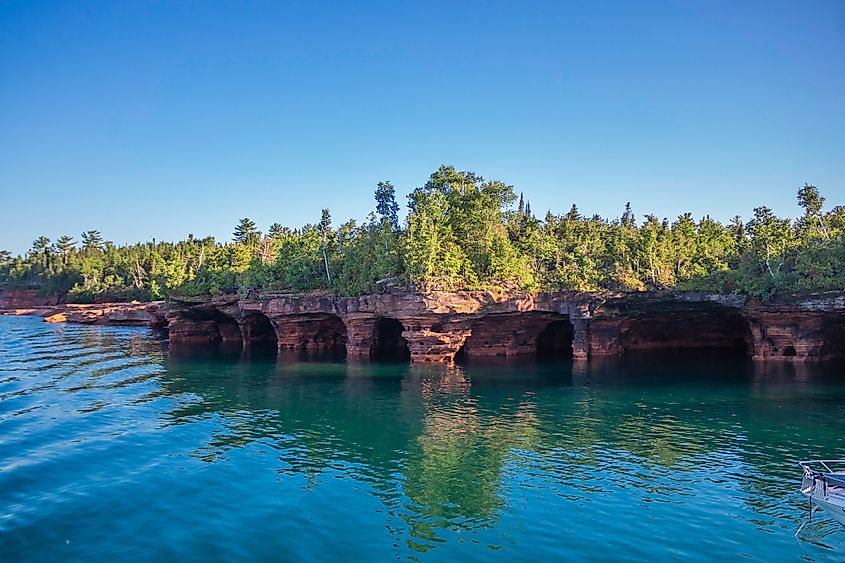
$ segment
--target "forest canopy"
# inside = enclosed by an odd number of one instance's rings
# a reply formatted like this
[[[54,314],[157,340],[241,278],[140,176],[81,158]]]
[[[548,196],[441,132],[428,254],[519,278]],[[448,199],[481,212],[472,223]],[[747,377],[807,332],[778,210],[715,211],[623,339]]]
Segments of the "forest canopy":
[[[71,302],[162,298],[169,294],[194,295],[255,291],[314,292],[353,295],[404,290],[424,291],[469,289],[543,291],[640,291],[662,289],[694,290],[768,298],[777,293],[845,289],[845,207],[839,205],[826,210],[826,200],[816,187],[806,184],[797,191],[797,202],[802,212],[796,220],[776,216],[767,206],[756,207],[746,221],[737,215],[725,225],[708,216],[697,219],[687,212],[671,221],[647,214],[638,219],[628,203],[618,218],[583,217],[574,203],[566,213],[535,216],[528,202],[508,184],[443,165],[408,196],[407,214],[401,221],[394,186],[386,180],[376,185],[374,211],[360,224],[353,220],[336,225],[328,208],[313,222],[294,229],[274,222],[264,233],[247,217],[235,226],[231,242],[191,236],[180,242],[152,242],[118,246],[106,240],[97,229],[84,232],[78,242],[67,234],[54,241],[41,235],[22,257],[0,250],[0,284],[7,288],[34,288],[43,293],[67,293]]]

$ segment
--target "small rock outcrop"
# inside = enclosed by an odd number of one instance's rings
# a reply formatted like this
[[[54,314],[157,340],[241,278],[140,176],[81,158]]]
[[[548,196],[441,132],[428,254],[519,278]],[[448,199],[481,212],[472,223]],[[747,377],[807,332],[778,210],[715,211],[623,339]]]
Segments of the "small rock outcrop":
[[[164,301],[154,302],[109,303],[97,304],[61,304],[49,306],[34,306],[30,301],[25,308],[6,308],[0,309],[0,314],[13,315],[36,315],[44,317],[45,321],[52,323],[67,322],[85,324],[124,326],[146,326],[160,328],[165,328],[167,323],[162,308]],[[19,302],[12,304],[24,304]]]

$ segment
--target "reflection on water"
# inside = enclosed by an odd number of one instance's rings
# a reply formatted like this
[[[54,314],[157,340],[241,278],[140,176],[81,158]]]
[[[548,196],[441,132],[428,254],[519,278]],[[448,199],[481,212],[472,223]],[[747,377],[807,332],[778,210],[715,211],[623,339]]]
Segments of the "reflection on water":
[[[0,557],[31,560],[80,559],[359,559],[552,558],[711,559],[744,556],[765,560],[842,560],[845,530],[821,516],[796,541],[791,536],[808,511],[796,489],[798,458],[845,456],[845,378],[840,367],[647,360],[591,363],[473,362],[457,366],[353,363],[331,358],[279,357],[262,349],[203,352],[170,349],[143,330],[49,325],[30,319],[0,318]]]

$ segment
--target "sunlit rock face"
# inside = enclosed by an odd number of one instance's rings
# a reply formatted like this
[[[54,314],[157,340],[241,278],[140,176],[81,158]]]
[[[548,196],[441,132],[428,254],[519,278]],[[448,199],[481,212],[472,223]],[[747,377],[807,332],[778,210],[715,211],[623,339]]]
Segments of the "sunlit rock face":
[[[748,319],[755,343],[753,358],[763,360],[828,360],[845,358],[845,296],[829,295],[825,297],[794,298],[764,305],[755,303],[745,307],[744,312]]]
[[[39,295],[33,290],[17,290],[6,293],[0,293],[0,314],[15,315],[41,315],[47,322],[54,323],[72,322],[71,323],[121,326],[149,326],[159,328],[165,327],[167,324],[162,307],[163,301],[146,302],[79,304],[64,303],[65,295]]]
[[[0,309],[14,310],[17,309],[32,309],[36,308],[56,306],[65,302],[66,294],[52,294],[42,295],[37,290],[31,289],[14,289],[10,290],[0,291]]]
[[[254,346],[263,345],[285,350],[320,353],[375,360],[452,362],[456,357],[472,358],[526,356],[569,358],[580,361],[601,357],[638,354],[699,353],[784,361],[827,360],[845,357],[845,295],[827,294],[762,303],[739,298],[690,293],[599,294],[595,293],[497,294],[486,292],[435,292],[341,297],[281,294],[224,295],[211,298],[171,299],[165,304],[54,305],[37,310],[52,321],[168,326],[172,344]]]

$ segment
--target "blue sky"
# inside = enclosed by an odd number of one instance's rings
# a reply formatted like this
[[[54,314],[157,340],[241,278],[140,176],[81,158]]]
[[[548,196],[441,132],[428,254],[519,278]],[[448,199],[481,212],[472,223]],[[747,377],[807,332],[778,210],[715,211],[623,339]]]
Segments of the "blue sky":
[[[3,202],[0,247],[22,253],[39,234],[55,237],[95,228],[117,243],[181,238],[190,233],[228,239],[238,218],[251,216],[263,230],[274,221],[294,226],[319,219],[321,207],[330,207],[337,222],[369,213],[376,182],[386,178],[396,184],[404,210],[405,196],[443,162],[509,183],[526,194],[536,214],[566,210],[575,201],[583,213],[618,216],[628,200],[639,217],[648,211],[670,219],[685,211],[725,219],[764,203],[783,215],[796,216],[795,192],[806,180],[819,186],[831,205],[845,204],[845,1],[522,2],[49,2],[0,0],[0,190]]]

